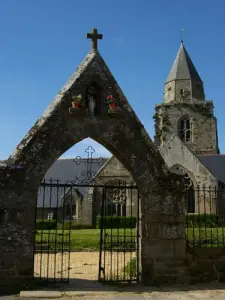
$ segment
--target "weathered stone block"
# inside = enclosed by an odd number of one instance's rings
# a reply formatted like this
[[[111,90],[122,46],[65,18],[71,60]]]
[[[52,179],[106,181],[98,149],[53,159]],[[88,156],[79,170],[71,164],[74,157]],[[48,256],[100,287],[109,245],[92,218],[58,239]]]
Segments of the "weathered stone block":
[[[186,255],[186,239],[178,239],[174,241],[175,249],[175,257],[178,258],[182,258],[184,259]]]
[[[159,258],[174,258],[175,254],[174,240],[169,239],[161,240],[150,240],[152,239],[144,240],[142,238],[142,256],[146,257]]]
[[[176,223],[171,223],[161,222],[159,223],[149,223],[144,225],[146,226],[142,229],[153,239],[171,239],[184,238],[185,240],[185,229],[184,224]]]

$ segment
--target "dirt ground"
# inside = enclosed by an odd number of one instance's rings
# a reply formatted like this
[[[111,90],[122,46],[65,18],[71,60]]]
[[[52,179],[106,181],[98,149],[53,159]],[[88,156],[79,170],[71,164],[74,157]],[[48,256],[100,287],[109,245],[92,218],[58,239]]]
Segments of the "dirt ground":
[[[162,288],[156,289],[152,287],[132,287],[123,289],[119,288],[120,290],[115,294],[111,294],[111,287],[98,285],[92,291],[100,291],[104,293],[100,295],[84,295],[82,299],[87,300],[128,300],[133,299],[142,300],[146,299],[153,300],[193,300],[197,299],[208,300],[210,299],[221,300],[225,299],[225,283],[210,283],[194,286],[186,286]],[[99,259],[99,252],[74,252],[70,254],[70,279],[78,279],[78,285],[69,289],[69,285],[67,288],[72,291],[77,290],[85,291],[85,289],[90,290],[90,285],[85,286],[86,282],[82,286],[82,280],[87,281],[91,280],[96,281],[98,277]],[[66,278],[68,275],[68,254],[64,253],[64,254],[51,255],[41,254],[36,254],[35,259],[35,272],[37,277],[40,276],[40,266],[42,266],[41,273],[42,271],[42,277],[46,276],[50,277],[54,276],[59,278],[61,277]],[[106,266],[111,264],[113,268],[108,270],[113,271],[119,266],[124,266],[124,262],[127,263],[136,255],[133,253],[128,253],[125,258],[122,254],[115,253],[111,256],[105,257]],[[59,299],[65,300],[67,299],[74,300],[81,299],[80,296],[73,296],[69,298],[65,296]],[[5,299],[0,297],[0,300],[14,300],[12,299]]]
[[[48,254],[35,254],[35,269],[34,271],[35,277],[40,277],[40,273],[42,278],[68,278],[68,265],[69,267],[69,275],[70,279],[77,279],[96,280],[98,279],[99,259],[99,252],[70,252],[70,259],[68,253]],[[112,256],[110,253],[106,253],[104,257],[102,257],[102,265],[105,265],[106,276],[113,276],[113,274],[118,277],[118,272],[123,275],[124,274],[123,270],[124,266],[134,257],[135,257],[135,253],[126,253],[124,256],[124,253],[112,253]]]

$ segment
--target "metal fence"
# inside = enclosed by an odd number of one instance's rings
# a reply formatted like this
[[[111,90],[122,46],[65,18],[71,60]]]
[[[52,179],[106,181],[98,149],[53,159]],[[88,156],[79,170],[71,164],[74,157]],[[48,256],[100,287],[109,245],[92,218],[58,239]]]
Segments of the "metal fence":
[[[217,247],[221,248],[225,248],[225,188],[213,187],[199,187],[194,188],[190,188],[185,191],[186,205],[186,231],[188,243],[190,247],[206,247],[213,248]]]

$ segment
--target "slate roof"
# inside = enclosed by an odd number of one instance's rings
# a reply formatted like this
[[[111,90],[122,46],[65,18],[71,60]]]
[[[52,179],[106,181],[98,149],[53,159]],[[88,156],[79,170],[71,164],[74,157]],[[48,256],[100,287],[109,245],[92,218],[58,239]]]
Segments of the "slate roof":
[[[82,173],[87,170],[87,159],[81,159],[78,164],[72,159],[58,159],[49,169],[46,173],[45,178],[48,183],[50,179],[55,180],[60,180],[59,183],[64,183],[75,180],[76,175],[78,177],[82,180],[86,177]],[[49,187],[45,187],[45,189],[39,188],[37,200],[37,207],[43,207],[43,200],[44,198],[44,207],[58,207],[62,205],[62,198],[65,192],[63,188]],[[104,165],[109,158],[102,158],[100,159],[94,159],[92,163],[92,169],[93,175]],[[88,192],[88,187],[84,187],[73,187],[78,190],[83,196]]]
[[[182,42],[179,49],[176,57],[166,82],[169,82],[175,80],[190,79],[194,81],[202,81],[195,67],[184,46],[183,42]]]
[[[216,179],[224,183],[225,183],[225,155],[198,155],[197,157],[208,170],[213,174]]]

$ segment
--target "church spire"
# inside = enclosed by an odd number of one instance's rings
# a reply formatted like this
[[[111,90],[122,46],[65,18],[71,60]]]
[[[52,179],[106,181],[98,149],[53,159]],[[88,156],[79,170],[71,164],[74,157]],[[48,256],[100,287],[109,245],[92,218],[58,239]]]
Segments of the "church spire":
[[[167,82],[174,80],[179,80],[190,79],[196,81],[202,81],[192,61],[185,48],[183,40],[181,40],[181,44],[171,70],[168,77]]]
[[[165,88],[172,90],[172,86],[174,90],[173,97],[170,92],[170,97],[167,93],[167,90],[165,90],[165,97],[168,96],[164,101],[167,102],[173,100],[182,100],[180,99],[176,99],[177,94],[177,89],[181,87],[180,92],[181,96],[185,89],[185,96],[188,100],[193,98],[199,100],[203,100],[205,99],[203,83],[190,57],[185,47],[182,38],[181,40],[181,44],[174,62],[166,82]]]

